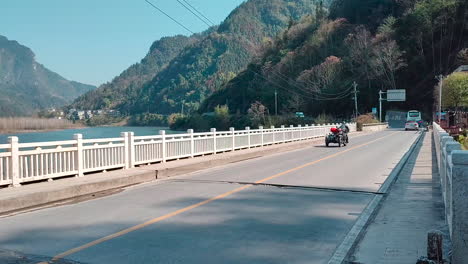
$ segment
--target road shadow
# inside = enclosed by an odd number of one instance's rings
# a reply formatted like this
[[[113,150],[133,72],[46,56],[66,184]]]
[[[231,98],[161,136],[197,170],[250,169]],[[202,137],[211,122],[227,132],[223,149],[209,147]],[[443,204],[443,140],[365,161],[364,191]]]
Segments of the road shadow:
[[[89,263],[251,263],[325,263],[352,226],[356,219],[373,196],[368,194],[340,193],[255,186],[224,199],[217,200],[184,213],[94,246],[66,257],[72,259]],[[71,222],[60,228],[54,228],[52,224],[48,226],[31,226],[8,234],[3,230],[0,240],[0,246],[10,248],[19,247],[28,252],[37,252],[52,251],[57,254],[135,225],[136,224],[117,219],[113,221],[84,226],[80,226],[80,222]],[[145,221],[160,216],[157,212],[165,208],[182,208],[202,202],[205,198],[191,196],[162,203],[158,202],[158,197],[156,192],[153,203],[148,206],[148,216]],[[77,212],[70,206],[57,209],[63,214],[71,214],[68,219],[74,219],[73,214],[86,214],[86,211]],[[36,217],[45,217],[47,213],[38,212]],[[26,215],[14,216],[19,222]],[[102,230],[107,230],[106,234],[102,234]],[[188,186],[180,184],[183,189]],[[105,210],[111,212],[113,207]],[[51,224],[55,219],[50,219]]]

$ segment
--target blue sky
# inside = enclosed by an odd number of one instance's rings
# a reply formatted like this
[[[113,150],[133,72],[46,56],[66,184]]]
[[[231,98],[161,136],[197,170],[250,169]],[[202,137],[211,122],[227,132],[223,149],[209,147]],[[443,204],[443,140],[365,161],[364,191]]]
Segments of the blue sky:
[[[129,66],[139,61],[144,57],[153,41],[165,36],[180,34],[189,35],[187,31],[154,9],[143,0],[1,0],[0,34],[31,48],[36,55],[37,61],[68,79],[91,84],[98,85],[109,81]],[[186,0],[203,13],[217,25],[236,7],[245,0]],[[185,9],[175,0],[152,0],[153,3],[177,19],[194,32],[201,32],[208,27]]]

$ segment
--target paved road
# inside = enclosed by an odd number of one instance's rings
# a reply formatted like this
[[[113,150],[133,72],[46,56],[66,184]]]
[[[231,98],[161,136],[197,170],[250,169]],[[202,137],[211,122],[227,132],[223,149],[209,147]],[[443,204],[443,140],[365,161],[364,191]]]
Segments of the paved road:
[[[0,263],[19,255],[27,258],[22,263],[33,263],[47,260],[57,255],[61,263],[262,263],[326,263],[371,199],[393,167],[417,137],[416,132],[385,131],[373,134],[355,136],[346,148],[326,148],[322,146],[311,146],[304,149],[236,163],[155,183],[137,186],[115,195],[81,203],[52,208],[0,219]]]

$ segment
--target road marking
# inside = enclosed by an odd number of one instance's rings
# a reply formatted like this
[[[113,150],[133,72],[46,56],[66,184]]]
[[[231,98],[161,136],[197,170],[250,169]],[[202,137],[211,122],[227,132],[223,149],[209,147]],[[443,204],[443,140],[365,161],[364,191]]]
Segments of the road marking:
[[[86,249],[99,244],[124,235],[137,230],[141,229],[145,227],[167,219],[215,201],[229,196],[254,186],[253,184],[249,185],[246,185],[235,189],[217,196],[167,214],[153,219],[146,222],[123,230],[80,246],[69,250],[54,256],[50,262],[41,262],[37,264],[46,264],[55,262],[68,256]],[[355,146],[328,156],[282,172],[255,182],[256,185],[282,176],[287,174],[313,165],[325,160],[327,160],[348,152],[371,144],[378,141],[391,136],[400,132],[395,132],[360,145]]]

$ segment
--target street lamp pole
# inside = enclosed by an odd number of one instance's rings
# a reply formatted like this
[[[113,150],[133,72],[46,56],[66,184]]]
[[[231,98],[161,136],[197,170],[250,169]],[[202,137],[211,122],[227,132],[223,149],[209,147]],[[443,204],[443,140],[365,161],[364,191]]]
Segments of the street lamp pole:
[[[380,105],[379,114],[379,121],[382,122],[382,102],[384,99],[383,100],[382,95],[385,93],[381,91],[383,90],[380,90],[379,93],[379,107]]]
[[[278,94],[276,88],[275,90],[275,116],[279,115],[278,114],[278,100],[277,96]]]
[[[436,79],[440,80],[439,81],[439,108],[438,121],[439,125],[441,124],[442,106],[442,92],[444,76],[441,74],[437,76],[436,75]]]

